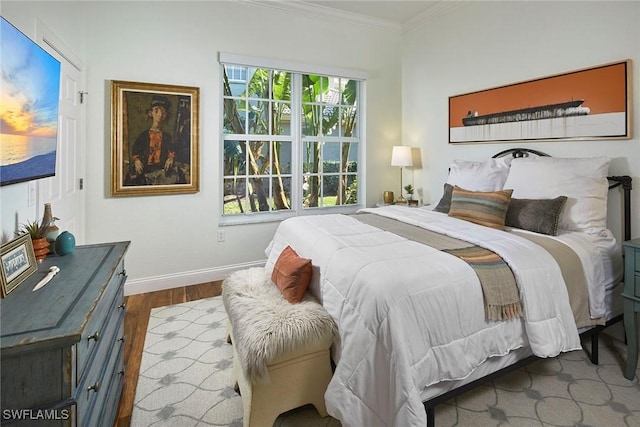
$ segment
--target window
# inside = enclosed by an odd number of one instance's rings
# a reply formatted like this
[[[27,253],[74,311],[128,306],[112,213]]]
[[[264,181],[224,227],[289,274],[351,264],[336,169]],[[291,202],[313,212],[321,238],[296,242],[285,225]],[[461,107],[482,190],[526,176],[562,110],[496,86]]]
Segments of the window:
[[[358,119],[362,115],[360,99],[362,81],[358,79],[228,63],[222,63],[223,109],[222,161],[223,179],[223,222],[243,222],[265,220],[311,212],[353,207],[361,204],[358,183],[363,181],[359,161],[362,156],[362,144]]]
[[[227,77],[230,82],[239,82],[237,83],[245,82],[247,77],[247,67],[229,65],[226,68]]]

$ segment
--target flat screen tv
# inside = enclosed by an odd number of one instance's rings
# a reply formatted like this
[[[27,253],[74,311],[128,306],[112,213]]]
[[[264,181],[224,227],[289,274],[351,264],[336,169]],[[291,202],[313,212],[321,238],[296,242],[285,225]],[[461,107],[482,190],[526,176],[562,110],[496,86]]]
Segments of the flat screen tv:
[[[57,143],[60,78],[60,62],[1,16],[0,29],[0,54],[1,73],[0,94],[0,186],[48,177],[55,176]]]

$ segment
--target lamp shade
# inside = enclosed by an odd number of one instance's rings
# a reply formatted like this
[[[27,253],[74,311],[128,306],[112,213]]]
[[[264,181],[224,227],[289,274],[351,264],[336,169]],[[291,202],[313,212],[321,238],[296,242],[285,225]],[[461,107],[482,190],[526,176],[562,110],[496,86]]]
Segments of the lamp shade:
[[[403,167],[412,166],[413,162],[412,161],[412,154],[411,147],[407,146],[393,146],[392,157],[391,162],[391,166],[396,166]]]

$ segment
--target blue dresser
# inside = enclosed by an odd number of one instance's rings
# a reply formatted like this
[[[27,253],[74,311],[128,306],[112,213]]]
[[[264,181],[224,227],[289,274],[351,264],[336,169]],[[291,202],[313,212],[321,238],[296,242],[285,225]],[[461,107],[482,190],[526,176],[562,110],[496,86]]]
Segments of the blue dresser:
[[[1,332],[1,414],[3,424],[10,421],[12,426],[113,426],[122,386],[124,368],[123,359],[124,340],[123,327],[125,310],[123,289],[126,278],[124,258],[130,242],[113,243],[79,246],[70,254],[64,257],[49,255],[30,278],[0,301]],[[46,286],[34,292],[33,288],[54,264],[61,270]]]
[[[639,332],[637,318],[638,312],[640,312],[640,238],[623,242],[625,254],[624,293],[624,322],[628,346],[627,355],[627,364],[624,376],[628,379],[632,380],[635,375],[638,358],[638,336]]]

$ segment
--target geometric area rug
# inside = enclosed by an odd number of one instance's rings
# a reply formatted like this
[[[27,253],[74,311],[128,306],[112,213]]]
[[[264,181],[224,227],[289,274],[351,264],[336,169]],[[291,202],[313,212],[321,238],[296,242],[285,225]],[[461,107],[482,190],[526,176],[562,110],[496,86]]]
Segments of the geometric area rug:
[[[436,407],[436,427],[493,426],[516,425],[521,426],[640,427],[640,366],[634,380],[628,381],[622,374],[627,353],[619,323],[610,329],[613,334],[601,334],[599,352],[600,365],[592,365],[584,351],[566,352],[555,358],[542,359],[474,389]],[[220,296],[152,309],[146,336],[131,421],[131,427],[154,426],[188,427],[193,426],[242,426],[242,401],[233,388],[235,383],[232,375],[232,347],[226,341],[227,316]],[[340,422],[330,417],[321,418],[313,406],[308,405],[281,415],[275,422],[274,427],[321,426],[340,427]]]
[[[227,316],[220,296],[152,309],[147,330],[132,414],[131,426],[242,426],[242,405],[240,397],[234,391],[232,377],[232,349],[226,341],[226,328]]]
[[[152,309],[146,335],[131,420],[131,427],[154,426],[178,427],[201,426],[223,426],[242,427],[242,400],[234,390],[235,381],[232,374],[233,349],[226,339],[227,316],[220,296],[209,298]],[[289,412],[280,416],[273,426],[341,426],[338,421],[329,417],[321,418],[313,406],[309,405]]]

